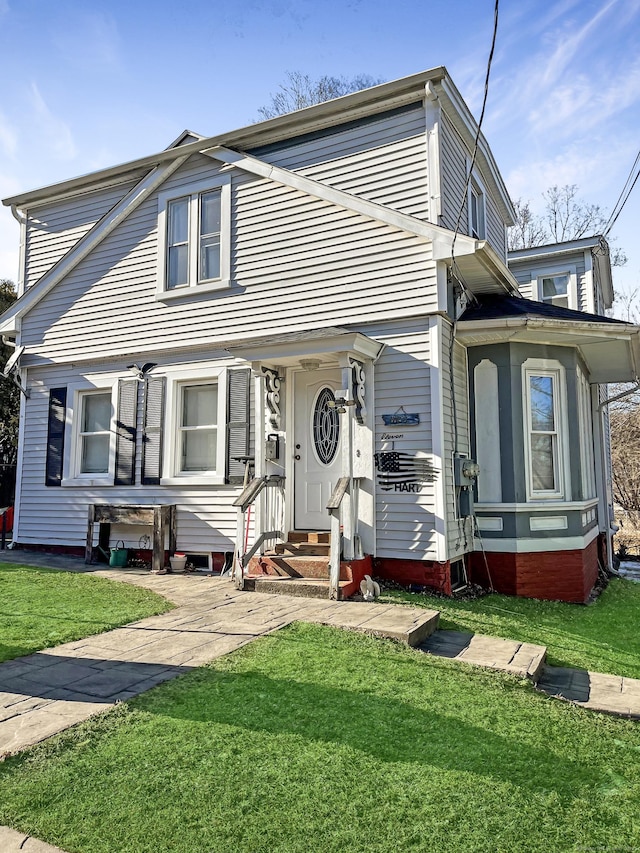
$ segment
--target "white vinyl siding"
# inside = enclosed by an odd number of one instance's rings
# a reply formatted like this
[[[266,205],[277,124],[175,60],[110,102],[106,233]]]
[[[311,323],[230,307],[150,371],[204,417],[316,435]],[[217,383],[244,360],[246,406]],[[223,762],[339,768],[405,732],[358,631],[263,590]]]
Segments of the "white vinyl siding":
[[[387,345],[375,368],[375,452],[394,450],[434,462],[432,452],[431,383],[429,330],[427,321],[414,320],[404,323],[387,323],[359,327],[360,331]],[[381,489],[376,475],[376,556],[383,558],[422,560],[437,559],[436,545],[435,490],[439,487],[440,477],[439,471],[435,482],[423,484],[420,492],[415,493],[388,491]],[[406,412],[417,413],[420,418],[420,425],[389,427],[384,425],[382,415],[396,412],[402,405]],[[384,436],[400,435],[393,440]]]
[[[466,186],[467,162],[467,152],[446,114],[442,113],[441,130],[441,137],[442,153],[441,157],[442,169],[441,185],[442,191],[442,225],[454,231],[463,201],[465,201],[461,222],[461,230],[467,232],[466,204],[467,196]]]
[[[520,292],[524,298],[534,300],[542,300],[542,278],[569,274],[568,299],[568,307],[574,310],[589,311],[589,288],[593,287],[592,280],[592,274],[585,271],[584,252],[576,252],[556,257],[528,259],[524,258],[510,261],[509,268],[518,282]]]
[[[428,219],[428,201],[425,122],[425,111],[421,104],[414,109],[391,116],[383,116],[377,121],[296,143],[259,155],[268,162],[295,171],[333,187],[391,208],[424,219]]]
[[[71,200],[57,201],[29,210],[26,228],[26,272],[25,286],[30,287],[49,270],[118,202],[122,199],[133,186],[135,182],[123,182],[116,186],[84,194]]]
[[[442,212],[440,224],[451,230],[455,229],[463,198],[465,201],[460,222],[460,232],[470,233],[468,210],[468,191],[465,191],[466,177],[471,154],[463,143],[448,117],[443,112],[441,126],[441,141],[442,151],[441,155],[442,171],[441,186],[442,198],[441,205]],[[480,239],[486,239],[500,258],[506,262],[506,255],[504,221],[499,212],[498,207],[483,181],[482,191],[484,204],[483,209],[484,220]]]
[[[22,341],[28,346],[36,344],[40,357],[69,361],[107,352],[115,356],[136,350],[157,351],[184,346],[211,345],[213,333],[218,342],[271,333],[275,325],[280,332],[297,331],[342,323],[351,316],[363,321],[414,315],[417,307],[426,313],[436,305],[435,267],[429,242],[264,179],[243,178],[233,181],[232,229],[235,239],[231,287],[196,303],[180,299],[167,304],[155,301],[157,278],[157,196],[151,196],[27,315]],[[213,179],[217,173],[210,160],[198,156],[163,186],[163,193],[171,193],[188,181]]]
[[[456,341],[451,351],[451,339],[452,329],[449,323],[442,322],[442,345],[441,362],[442,366],[443,440],[444,487],[447,541],[447,558],[451,560],[465,553],[473,550],[473,532],[470,518],[458,518],[457,494],[454,482],[454,455],[470,456],[469,410],[468,395],[467,358],[466,348]],[[450,367],[450,353],[452,353],[453,372]]]
[[[54,488],[45,486],[45,466],[49,389],[83,381],[78,369],[53,367],[28,370],[28,381],[32,394],[25,407],[23,468],[19,473],[21,493],[19,542],[26,545],[43,543],[83,547],[86,538],[87,508],[90,503],[129,504],[175,504],[177,508],[177,549],[189,552],[222,552],[232,550],[236,529],[236,510],[232,505],[241,487],[236,486],[191,484],[175,485],[141,486],[142,428],[137,431],[136,486],[90,485],[75,484],[71,487]],[[140,537],[150,534],[150,528],[144,526],[112,525],[111,540],[122,539],[129,548],[140,548]],[[217,361],[217,370],[243,365],[230,359]],[[142,424],[143,395],[139,394],[138,425]],[[160,364],[153,372],[162,374],[167,368]],[[123,375],[124,363],[117,366],[119,376]]]

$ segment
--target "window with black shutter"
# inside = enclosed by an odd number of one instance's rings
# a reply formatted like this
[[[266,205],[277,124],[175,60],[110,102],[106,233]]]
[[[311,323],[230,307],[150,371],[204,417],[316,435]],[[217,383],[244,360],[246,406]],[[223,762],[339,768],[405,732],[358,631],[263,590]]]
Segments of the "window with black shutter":
[[[226,479],[228,483],[237,484],[242,484],[244,477],[245,463],[237,458],[247,456],[250,452],[250,391],[251,369],[238,369],[228,371],[227,386],[227,429],[226,452]]]
[[[145,390],[142,465],[142,476],[141,481],[143,485],[159,485],[162,473],[163,435],[163,427],[166,385],[166,378],[146,376],[144,386]]]
[[[135,477],[137,422],[138,389],[140,382],[136,379],[120,379],[118,385],[118,406],[116,420],[116,443],[115,474],[114,481],[115,485],[135,485]]]
[[[67,393],[67,387],[50,389],[49,396],[47,444],[45,483],[48,486],[61,486],[63,474],[63,465]]]

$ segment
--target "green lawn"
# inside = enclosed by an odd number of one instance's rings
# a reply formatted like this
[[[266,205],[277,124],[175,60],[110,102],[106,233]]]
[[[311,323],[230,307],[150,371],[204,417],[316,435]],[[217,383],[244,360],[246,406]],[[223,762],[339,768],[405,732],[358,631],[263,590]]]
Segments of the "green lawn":
[[[150,591],[86,574],[58,571],[42,568],[0,563],[0,662],[117,627],[147,616],[158,614],[171,609],[172,605],[165,599]]]
[[[536,693],[529,684],[503,674],[460,666],[396,644],[321,626],[297,625],[278,632],[150,692],[0,765],[0,821],[77,853],[375,853],[486,851],[632,850],[640,848],[640,827],[637,817],[640,794],[640,728],[636,723],[591,713]]]
[[[441,611],[440,627],[526,641],[547,646],[549,663],[583,668],[619,675],[640,678],[640,583],[614,578],[596,602],[587,606],[543,601],[492,594],[469,602],[392,590],[383,591],[381,602],[407,603]]]

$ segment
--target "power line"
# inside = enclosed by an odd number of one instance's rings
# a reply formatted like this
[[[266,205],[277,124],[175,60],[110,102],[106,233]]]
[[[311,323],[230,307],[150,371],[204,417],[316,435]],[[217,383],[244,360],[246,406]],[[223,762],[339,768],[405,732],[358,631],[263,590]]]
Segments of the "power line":
[[[456,240],[460,227],[462,216],[467,200],[468,188],[470,183],[472,171],[476,160],[480,134],[485,112],[488,96],[490,72],[495,48],[498,26],[499,4],[499,0],[495,0],[494,13],[494,22],[492,39],[490,51],[488,59],[484,85],[484,91],[482,107],[480,117],[478,122],[471,162],[466,181],[463,196],[454,231],[454,237],[452,243],[452,263],[454,258],[454,249]]]
[[[625,205],[640,175],[640,150],[639,150],[632,167],[627,178],[606,225],[603,234],[606,237],[617,220]],[[635,171],[635,178],[633,176]]]

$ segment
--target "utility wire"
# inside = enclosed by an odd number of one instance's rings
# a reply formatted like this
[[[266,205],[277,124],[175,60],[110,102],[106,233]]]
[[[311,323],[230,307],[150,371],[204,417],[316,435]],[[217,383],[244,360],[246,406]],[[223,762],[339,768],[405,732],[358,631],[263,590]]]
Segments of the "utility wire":
[[[639,150],[622,190],[615,204],[604,230],[603,234],[604,238],[608,235],[623,209],[634,187],[640,176],[640,150]],[[635,171],[635,177],[632,179]]]
[[[487,64],[484,87],[484,91],[482,107],[475,137],[474,145],[470,167],[468,172],[462,199],[454,231],[454,237],[452,243],[452,264],[454,261],[454,249],[457,236],[459,232],[463,212],[467,202],[468,189],[477,154],[480,134],[485,112],[488,96],[490,72],[495,48],[498,26],[499,4],[499,0],[495,0],[494,13],[494,22],[491,46]]]

